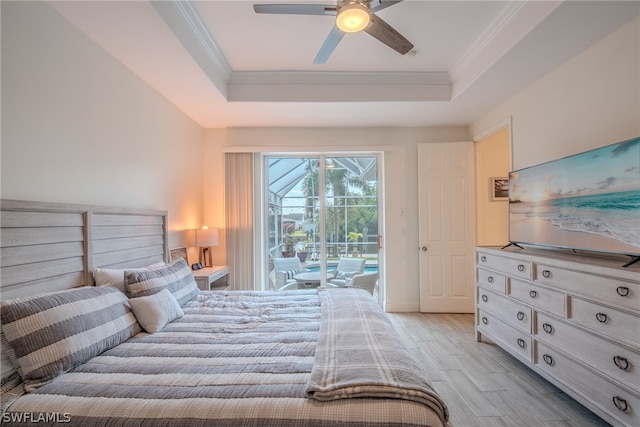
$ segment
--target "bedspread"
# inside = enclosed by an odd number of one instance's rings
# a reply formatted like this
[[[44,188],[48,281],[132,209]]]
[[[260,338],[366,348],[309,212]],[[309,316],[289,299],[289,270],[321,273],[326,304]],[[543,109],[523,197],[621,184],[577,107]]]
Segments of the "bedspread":
[[[380,394],[368,392],[349,395],[345,391],[363,390],[339,374],[359,371],[359,367],[349,361],[363,356],[361,345],[375,341],[384,345],[396,345],[380,335],[389,335],[388,324],[384,325],[384,313],[378,308],[366,320],[357,314],[362,312],[364,297],[373,301],[365,291],[336,289],[280,292],[203,292],[183,307],[185,315],[154,334],[142,333],[88,361],[33,392],[17,398],[1,416],[5,425],[33,425],[33,419],[38,420],[38,425],[119,426],[149,425],[158,426],[317,426],[440,426],[446,418],[446,407],[420,382],[407,393],[397,388],[407,381],[401,377],[406,374],[417,374],[410,358],[400,355],[402,367],[397,366],[389,349],[369,352],[368,362],[377,362],[384,374],[377,379],[395,380]],[[368,329],[358,345],[349,350],[343,342]],[[327,322],[321,327],[322,319],[333,314],[344,320]],[[331,338],[331,331],[337,328],[341,339]],[[323,374],[319,359],[331,368]],[[330,377],[338,380],[337,387],[331,386]],[[370,372],[360,371],[366,374],[367,381],[371,381]]]

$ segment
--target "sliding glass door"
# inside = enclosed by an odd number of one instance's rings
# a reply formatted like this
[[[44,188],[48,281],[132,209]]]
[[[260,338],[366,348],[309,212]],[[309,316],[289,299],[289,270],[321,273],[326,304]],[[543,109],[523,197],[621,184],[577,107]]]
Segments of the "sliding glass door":
[[[296,156],[268,155],[263,159],[266,174],[264,191],[266,231],[264,252],[267,257],[269,289],[280,290],[306,289],[321,286],[336,286],[333,282],[339,261],[344,258],[364,259],[366,271],[378,271],[378,251],[379,228],[378,213],[378,157],[373,155],[333,156],[318,155],[310,156]]]

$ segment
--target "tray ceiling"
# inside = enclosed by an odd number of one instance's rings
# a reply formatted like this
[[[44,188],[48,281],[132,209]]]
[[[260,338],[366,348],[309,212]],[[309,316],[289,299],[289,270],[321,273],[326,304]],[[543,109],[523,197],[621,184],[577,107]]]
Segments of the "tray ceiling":
[[[624,1],[432,1],[406,0],[378,12],[379,16],[401,33],[415,45],[415,49],[404,57],[365,33],[346,34],[326,63],[314,66],[313,60],[335,22],[331,16],[275,15],[256,14],[250,1],[51,1],[51,6],[89,37],[203,127],[286,126],[342,127],[361,126],[425,126],[466,125],[639,14],[640,3]],[[335,4],[330,1],[274,1],[261,3],[302,3]]]

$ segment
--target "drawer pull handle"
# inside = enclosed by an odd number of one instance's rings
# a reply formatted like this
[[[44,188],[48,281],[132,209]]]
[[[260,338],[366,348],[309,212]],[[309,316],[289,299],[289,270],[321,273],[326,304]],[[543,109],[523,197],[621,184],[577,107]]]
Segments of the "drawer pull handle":
[[[532,298],[536,298],[537,296],[537,292],[534,290],[533,290],[529,292],[530,297]]]
[[[545,332],[550,334],[553,333],[554,328],[553,327],[551,324],[545,322],[544,324],[543,322],[543,329]]]
[[[486,317],[482,317],[481,319],[483,324],[487,325],[488,323],[488,318]]]
[[[628,404],[626,400],[618,396],[614,396],[612,400],[613,400],[614,405],[621,411],[626,412],[628,409]]]
[[[524,349],[525,347],[526,349],[526,343],[523,339],[519,338],[517,339],[517,343],[519,347]]]
[[[517,314],[517,319],[521,321],[524,319],[525,315],[525,313],[521,311],[520,310]]]
[[[544,270],[543,269],[542,274],[544,278],[549,278],[551,275],[551,271],[549,270]]]
[[[552,357],[553,356],[547,355],[549,354],[544,354],[543,357],[543,359],[546,364],[551,366],[554,365],[554,361]]]
[[[493,283],[494,279],[492,276],[489,276],[487,279],[487,280],[489,283]]]
[[[488,300],[488,296],[486,295],[482,295],[481,298],[483,302],[487,302]]]
[[[481,256],[481,259],[480,257],[481,262],[486,262],[486,258],[487,260],[486,256]]]
[[[625,297],[629,295],[629,287],[619,286],[616,290],[619,296]]]
[[[603,313],[597,313],[596,315],[596,319],[601,323],[606,323],[608,319],[608,318],[607,314]]]
[[[521,264],[520,264],[517,266],[517,270],[520,272],[524,272],[525,270],[525,266]]]
[[[614,356],[613,359],[614,363],[619,369],[623,370],[627,370],[629,367],[629,363],[627,359],[621,356]]]

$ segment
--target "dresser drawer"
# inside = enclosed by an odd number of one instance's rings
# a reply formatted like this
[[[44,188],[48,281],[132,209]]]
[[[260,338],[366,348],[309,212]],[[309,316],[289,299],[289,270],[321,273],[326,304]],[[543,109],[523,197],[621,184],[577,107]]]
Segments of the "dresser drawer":
[[[506,277],[502,274],[497,273],[493,271],[477,268],[477,280],[478,286],[495,291],[502,294],[506,294]]]
[[[588,301],[573,297],[569,297],[569,311],[568,315],[569,321],[595,331],[614,340],[619,340],[640,349],[640,317],[608,307]]]
[[[564,317],[565,313],[565,297],[563,293],[557,291],[514,279],[510,279],[508,288],[510,296],[536,308]]]
[[[538,312],[536,316],[536,338],[554,346],[568,353],[603,372],[609,377],[623,383],[639,392],[640,392],[640,353],[635,352],[587,332],[555,317]]]
[[[486,334],[491,339],[502,347],[506,349],[511,353],[519,357],[530,364],[532,360],[532,340],[530,335],[518,330],[499,320],[494,316],[483,310],[478,309],[478,329],[482,334]]]
[[[521,330],[526,333],[530,334],[532,330],[532,312],[531,308],[518,303],[515,301],[482,288],[478,288],[478,307],[482,310],[491,314]]]
[[[508,275],[513,276],[527,280],[533,280],[533,273],[532,262],[529,260],[523,260],[510,258],[483,252],[477,252],[477,265],[505,273]]]
[[[606,301],[638,311],[640,306],[640,282],[631,282],[611,277],[588,274],[539,263],[534,266],[535,272],[535,282],[557,287],[575,294],[589,297],[599,301]]]
[[[623,425],[632,426],[640,426],[640,398],[619,386],[603,378],[554,349],[536,340],[535,366],[563,383],[575,393],[580,395],[617,420]]]

